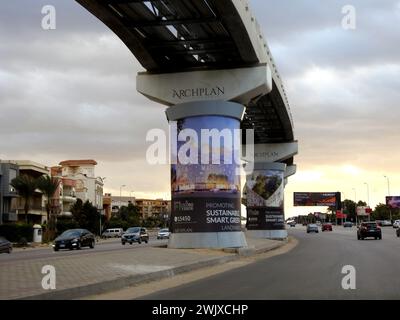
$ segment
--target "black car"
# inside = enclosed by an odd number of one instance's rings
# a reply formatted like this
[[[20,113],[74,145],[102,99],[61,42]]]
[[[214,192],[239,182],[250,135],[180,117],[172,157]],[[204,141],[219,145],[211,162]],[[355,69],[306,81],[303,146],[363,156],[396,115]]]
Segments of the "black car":
[[[85,246],[89,247],[93,249],[95,245],[95,236],[89,231],[85,229],[71,229],[64,232],[54,240],[54,251],[58,251],[60,249],[70,249],[68,250],[78,249],[78,250]]]
[[[149,236],[147,232],[146,228],[140,227],[130,227],[132,228],[128,228],[126,232],[122,235],[121,240],[122,245],[124,245],[127,243],[131,244],[134,242],[136,242],[140,244],[142,241],[146,243],[148,243],[149,239]]]
[[[12,251],[12,246],[11,242],[10,242],[6,239],[4,237],[0,237],[0,253],[9,253],[9,255]]]
[[[399,227],[396,231],[397,238],[398,237],[400,237],[400,229]]]
[[[376,222],[362,222],[359,227],[357,231],[357,236],[358,240],[363,240],[368,237],[372,237],[376,239],[382,239],[382,233],[380,228]]]

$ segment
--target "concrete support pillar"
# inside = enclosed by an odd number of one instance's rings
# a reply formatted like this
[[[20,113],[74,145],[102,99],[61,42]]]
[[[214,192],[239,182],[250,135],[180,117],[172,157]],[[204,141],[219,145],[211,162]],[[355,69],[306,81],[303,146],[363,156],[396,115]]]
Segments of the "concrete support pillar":
[[[186,102],[172,107],[166,110],[167,117],[172,126],[176,124],[177,134],[171,141],[171,197],[172,201],[171,228],[172,232],[168,244],[168,248],[214,248],[243,247],[247,246],[244,234],[241,230],[240,208],[241,204],[240,185],[240,139],[235,139],[235,130],[239,130],[245,107],[237,103],[221,101]]]

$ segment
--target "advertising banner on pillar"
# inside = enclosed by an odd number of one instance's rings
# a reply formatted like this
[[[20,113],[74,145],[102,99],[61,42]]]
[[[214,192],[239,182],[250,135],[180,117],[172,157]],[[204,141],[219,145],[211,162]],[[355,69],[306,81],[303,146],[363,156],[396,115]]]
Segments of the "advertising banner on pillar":
[[[386,196],[386,205],[393,209],[397,209],[400,208],[400,196]]]
[[[171,165],[172,213],[172,222],[171,229],[173,233],[218,232],[241,231],[240,176],[237,171],[240,164],[236,164],[235,159],[240,159],[239,152],[240,143],[235,147],[234,130],[240,128],[240,122],[232,118],[217,116],[198,116],[179,120],[177,125],[178,133],[177,150],[172,150],[171,155],[177,159],[177,163]],[[186,139],[180,134],[189,128],[190,138]],[[205,135],[209,130],[213,130],[213,134]],[[184,157],[191,157],[189,164]]]
[[[283,203],[284,205],[284,171],[278,170],[266,170],[255,170],[252,175],[247,177],[246,188],[247,216],[247,230],[281,230],[285,229]]]

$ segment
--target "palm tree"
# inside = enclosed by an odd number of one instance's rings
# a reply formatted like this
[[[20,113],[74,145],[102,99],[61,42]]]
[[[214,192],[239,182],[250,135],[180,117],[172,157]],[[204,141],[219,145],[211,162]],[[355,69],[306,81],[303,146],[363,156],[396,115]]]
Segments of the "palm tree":
[[[33,177],[26,175],[20,175],[12,180],[10,184],[24,200],[25,201],[24,210],[25,214],[25,218],[26,224],[28,221],[28,215],[30,208],[31,203],[31,199],[33,198],[35,191],[37,187],[37,181]]]
[[[47,224],[49,228],[49,230],[53,229],[53,223],[50,223],[50,219],[51,219],[50,215],[52,210],[52,201],[51,201],[54,197],[55,194],[58,189],[60,184],[60,180],[56,178],[52,177],[49,176],[49,175],[45,175],[38,178],[37,182],[37,186],[40,191],[46,196],[47,200],[46,206],[47,218]]]

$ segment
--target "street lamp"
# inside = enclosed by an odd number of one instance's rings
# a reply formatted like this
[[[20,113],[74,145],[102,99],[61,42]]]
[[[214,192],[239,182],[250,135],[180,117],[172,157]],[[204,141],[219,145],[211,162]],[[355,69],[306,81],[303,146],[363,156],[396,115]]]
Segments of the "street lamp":
[[[387,180],[387,186],[388,192],[388,196],[390,196],[390,188],[389,177],[385,175],[384,174],[384,178],[388,179]],[[391,208],[389,208],[390,218],[391,223],[392,221],[392,215]]]
[[[367,206],[370,207],[369,192],[369,184],[365,182],[364,183],[367,187]],[[368,216],[368,220],[370,221],[370,213]]]
[[[358,225],[358,221],[357,208],[357,200],[356,189],[354,188],[351,189],[354,191],[354,196],[355,208],[356,224],[357,225]]]
[[[122,185],[120,186],[120,198],[122,197],[122,188],[127,186],[126,185]],[[121,200],[121,199],[120,199]]]
[[[385,178],[387,179],[387,186],[388,192],[388,196],[390,196],[390,187],[389,176],[388,178],[385,174],[384,177]]]

